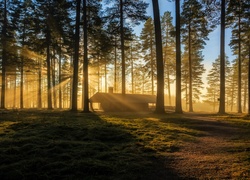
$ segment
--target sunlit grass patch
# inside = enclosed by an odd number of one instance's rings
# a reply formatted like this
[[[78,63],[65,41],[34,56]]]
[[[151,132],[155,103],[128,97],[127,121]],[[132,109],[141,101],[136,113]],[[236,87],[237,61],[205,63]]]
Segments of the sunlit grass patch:
[[[199,143],[199,137],[208,136],[213,123],[221,123],[219,122],[207,122],[185,117],[181,115],[171,114],[158,115],[151,113],[90,113],[86,114],[78,112],[74,113],[67,111],[25,111],[15,112],[6,114],[0,118],[0,179],[45,179],[149,179],[172,179],[178,177],[177,173],[168,166],[174,159],[174,154],[180,152],[181,148],[188,144]],[[240,156],[242,161],[247,163],[244,167],[248,167],[249,157],[249,151],[243,151],[246,146],[240,137],[236,137],[229,139],[237,144],[231,146],[227,149],[221,149],[221,155],[224,151],[234,157]],[[219,121],[227,122],[227,118]],[[239,165],[235,164],[235,169],[239,168]],[[245,130],[246,136],[250,134]]]

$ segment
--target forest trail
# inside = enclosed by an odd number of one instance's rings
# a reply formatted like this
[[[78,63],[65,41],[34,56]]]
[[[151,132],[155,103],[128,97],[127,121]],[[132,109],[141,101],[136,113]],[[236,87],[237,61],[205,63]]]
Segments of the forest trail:
[[[172,167],[181,177],[191,179],[238,179],[239,176],[243,179],[248,179],[250,175],[249,165],[242,164],[246,162],[245,159],[240,159],[243,157],[249,158],[250,144],[250,140],[246,139],[243,141],[239,139],[244,139],[244,129],[235,126],[219,119],[215,117],[210,117],[201,115],[193,114],[183,114],[184,117],[191,120],[195,120],[194,124],[190,127],[202,132],[205,135],[200,136],[193,142],[185,142],[179,151],[174,153]],[[244,147],[249,147],[247,149]]]

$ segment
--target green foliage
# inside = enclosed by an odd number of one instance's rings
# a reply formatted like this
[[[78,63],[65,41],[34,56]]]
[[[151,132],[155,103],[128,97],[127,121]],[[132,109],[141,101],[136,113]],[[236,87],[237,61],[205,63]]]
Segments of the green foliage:
[[[204,102],[208,103],[209,104],[213,107],[213,111],[215,112],[215,108],[217,107],[219,103],[220,87],[220,57],[219,57],[215,59],[216,60],[212,63],[212,67],[211,69],[208,73],[207,78],[207,85],[208,83],[207,91]],[[226,84],[226,89],[229,90],[229,79],[231,74],[230,69],[231,71],[230,63],[228,59],[228,57],[226,57],[226,62],[225,67],[226,71],[226,75],[225,75],[227,79]],[[228,90],[226,96],[226,104],[229,104],[229,100],[231,96],[231,95]]]
[[[155,39],[154,32],[155,34],[154,27],[154,23],[152,18],[149,18],[145,23],[143,28],[142,29],[140,37],[142,49],[143,57],[145,63],[145,67],[147,71],[146,73],[149,78],[150,78],[151,82],[151,94],[154,94],[154,81],[156,77],[156,54]]]

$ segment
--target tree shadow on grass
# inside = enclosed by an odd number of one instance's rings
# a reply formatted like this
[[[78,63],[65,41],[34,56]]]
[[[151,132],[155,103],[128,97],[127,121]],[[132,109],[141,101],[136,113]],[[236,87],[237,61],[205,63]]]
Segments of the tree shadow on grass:
[[[165,157],[164,159],[157,155],[155,151],[146,147],[138,141],[136,137],[128,132],[123,126],[115,125],[102,120],[98,115],[67,112],[53,112],[33,111],[23,112],[19,111],[18,119],[10,120],[11,114],[4,120],[4,116],[0,120],[0,179],[150,179],[158,180],[165,179],[180,179],[176,173],[167,166],[169,160]],[[17,117],[15,113],[11,117]]]

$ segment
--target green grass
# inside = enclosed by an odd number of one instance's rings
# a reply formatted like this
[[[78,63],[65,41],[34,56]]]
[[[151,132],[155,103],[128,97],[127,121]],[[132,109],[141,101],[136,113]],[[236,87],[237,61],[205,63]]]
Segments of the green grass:
[[[196,142],[198,137],[205,136],[207,132],[196,126],[200,123],[195,120],[191,120],[175,114],[158,115],[150,113],[114,113],[110,114],[102,113],[75,113],[64,111],[23,111],[9,112],[0,115],[0,179],[125,179],[166,179],[181,178],[176,171],[169,166],[173,160],[172,154],[179,151],[185,142]],[[249,152],[248,155],[244,154],[243,161],[249,164],[250,160]],[[249,122],[243,119],[241,124],[234,124],[236,127]],[[249,132],[246,129],[245,135],[249,136]]]

